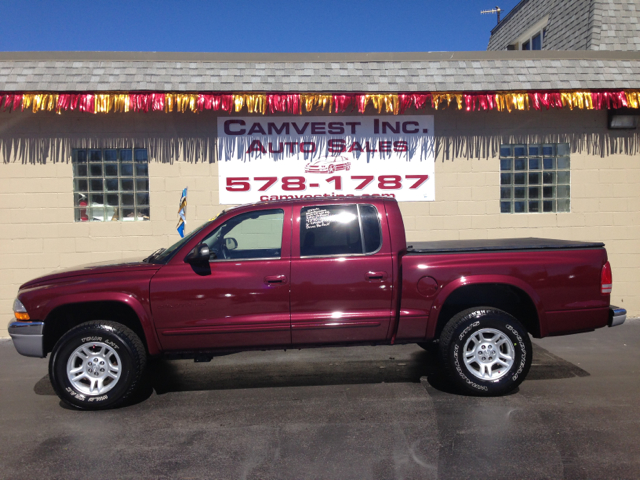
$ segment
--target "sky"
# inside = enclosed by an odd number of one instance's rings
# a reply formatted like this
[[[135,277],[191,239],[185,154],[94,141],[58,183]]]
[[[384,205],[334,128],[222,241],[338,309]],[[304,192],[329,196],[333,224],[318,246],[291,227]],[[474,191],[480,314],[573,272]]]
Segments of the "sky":
[[[0,51],[170,51],[193,52],[370,52],[455,51],[485,50],[492,29],[496,24],[496,14],[480,15],[481,10],[494,8],[497,2],[505,15],[519,0],[319,0],[315,1],[275,0],[270,1],[246,0],[173,1],[71,0],[46,1],[28,0],[0,0],[0,16],[3,20],[0,35]]]

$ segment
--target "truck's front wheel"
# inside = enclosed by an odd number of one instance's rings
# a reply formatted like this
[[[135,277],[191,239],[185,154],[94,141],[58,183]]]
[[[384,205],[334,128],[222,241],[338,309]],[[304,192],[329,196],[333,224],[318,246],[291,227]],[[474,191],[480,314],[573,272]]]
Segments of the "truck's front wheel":
[[[490,307],[476,307],[458,313],[445,325],[440,338],[440,357],[449,377],[464,393],[482,396],[495,396],[505,394],[516,388],[526,377],[532,362],[532,347],[528,334],[521,324],[514,317],[503,311]]]
[[[146,355],[144,347],[138,336],[130,329],[116,322],[104,321],[92,321],[81,324],[67,332],[55,345],[52,352],[49,365],[50,380],[57,394],[64,402],[78,408],[90,410],[111,408],[121,405],[132,396],[138,386],[146,364]]]

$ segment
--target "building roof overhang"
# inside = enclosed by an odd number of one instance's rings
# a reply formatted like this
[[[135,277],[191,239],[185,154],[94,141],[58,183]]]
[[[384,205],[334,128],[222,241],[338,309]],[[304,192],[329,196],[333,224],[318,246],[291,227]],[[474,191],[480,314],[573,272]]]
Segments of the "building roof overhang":
[[[640,52],[610,51],[479,51],[475,52],[392,52],[370,53],[194,53],[172,52],[0,52],[0,92],[112,92],[116,91],[205,92],[370,92],[374,93],[488,91],[640,89]]]

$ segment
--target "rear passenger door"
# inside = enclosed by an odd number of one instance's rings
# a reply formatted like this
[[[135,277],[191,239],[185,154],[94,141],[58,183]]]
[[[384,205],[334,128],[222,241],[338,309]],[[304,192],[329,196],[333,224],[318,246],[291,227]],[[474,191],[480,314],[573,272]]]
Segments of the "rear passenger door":
[[[386,222],[382,222],[384,212],[379,212],[374,205],[362,204],[351,204],[332,205],[296,206],[294,212],[294,226],[292,242],[291,281],[291,319],[292,344],[342,343],[386,340],[392,316],[392,303],[393,267]]]

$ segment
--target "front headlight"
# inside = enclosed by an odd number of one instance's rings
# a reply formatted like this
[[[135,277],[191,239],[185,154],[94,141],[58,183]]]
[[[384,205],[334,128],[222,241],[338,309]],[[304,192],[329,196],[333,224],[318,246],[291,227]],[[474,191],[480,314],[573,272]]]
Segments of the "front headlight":
[[[15,318],[20,321],[30,321],[29,313],[28,315],[26,308],[18,298],[14,299],[13,309]]]

